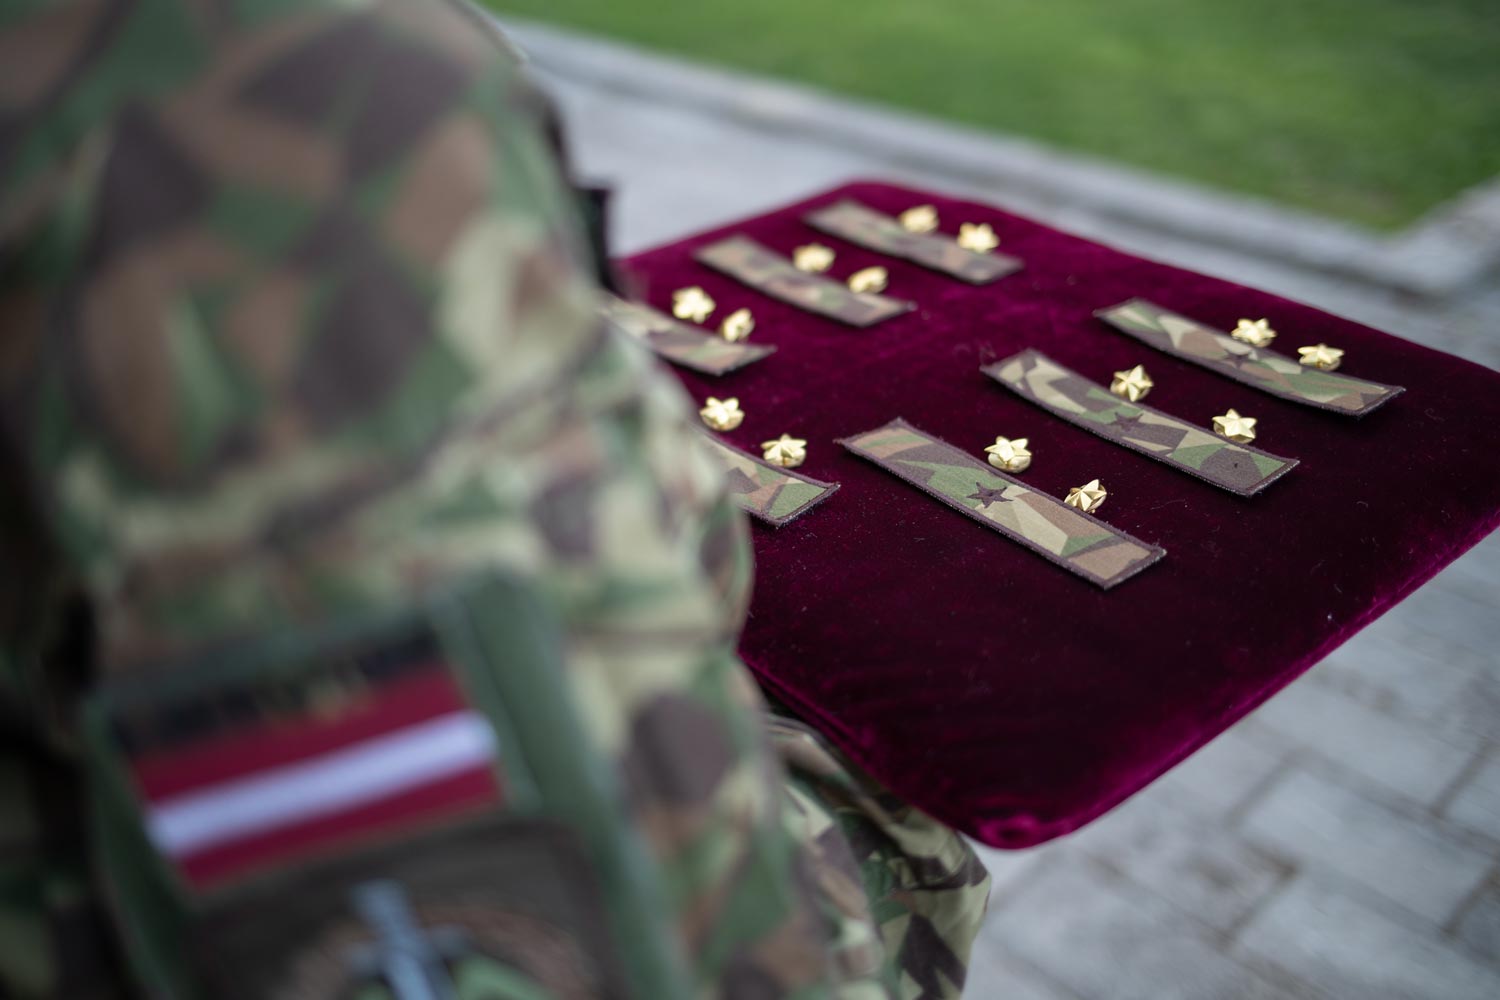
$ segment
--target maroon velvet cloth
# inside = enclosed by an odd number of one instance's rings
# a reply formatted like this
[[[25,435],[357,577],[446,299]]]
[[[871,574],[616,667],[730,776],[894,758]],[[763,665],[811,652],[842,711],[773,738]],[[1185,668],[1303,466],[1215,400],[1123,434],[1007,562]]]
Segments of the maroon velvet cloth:
[[[843,484],[840,493],[780,530],[754,525],[757,586],[741,654],[767,688],[816,725],[889,787],[937,817],[993,845],[1021,848],[1069,832],[1128,797],[1279,690],[1487,534],[1500,520],[1500,374],[1269,294],[1129,256],[986,206],[881,184],[858,182],[785,209],[638,255],[625,263],[647,302],[668,309],[673,288],[700,284],[719,302],[714,320],[744,305],[754,310],[757,341],[778,345],[775,356],[721,379],[677,371],[694,397],[737,395],[748,417],[728,438],[747,450],[786,431],[809,441],[805,473]],[[833,443],[896,416],[977,455],[997,434],[1028,437],[1035,457],[1024,482],[1055,495],[1098,476],[1110,492],[1100,517],[1169,551],[1163,562],[1107,593],[955,512]],[[982,376],[978,367],[1028,346],[1106,385],[1112,372],[1143,362],[1156,382],[1149,404],[1203,425],[1230,407],[1259,419],[1259,446],[1302,463],[1258,497],[1240,498],[1045,414]],[[1345,349],[1344,371],[1409,390],[1361,420],[1284,401],[1146,347],[1092,317],[1093,311],[1137,296],[1227,330],[1241,317],[1271,319],[1282,352],[1320,341]],[[814,240],[836,249],[835,278],[876,263],[890,269],[889,294],[918,302],[919,310],[862,331],[771,300],[692,261],[693,248],[738,231],[782,253]],[[991,223],[1025,270],[981,288],[818,234],[799,221],[809,208],[847,196],[892,215],[920,203],[936,204],[946,233],[966,221]]]

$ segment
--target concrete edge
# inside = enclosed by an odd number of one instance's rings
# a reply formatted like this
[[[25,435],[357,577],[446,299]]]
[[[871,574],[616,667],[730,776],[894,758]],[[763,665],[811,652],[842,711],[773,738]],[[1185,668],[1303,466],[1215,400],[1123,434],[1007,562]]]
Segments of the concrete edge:
[[[682,59],[533,22],[505,18],[505,27],[540,70],[573,81],[742,122],[764,130],[862,153],[971,184],[1009,188],[1193,242],[1236,250],[1426,297],[1443,298],[1476,281],[1500,264],[1500,177],[1462,193],[1405,230],[1389,235],[1249,197],[1234,195],[1059,150],[1028,140],[993,134],[739,72],[708,67]]]

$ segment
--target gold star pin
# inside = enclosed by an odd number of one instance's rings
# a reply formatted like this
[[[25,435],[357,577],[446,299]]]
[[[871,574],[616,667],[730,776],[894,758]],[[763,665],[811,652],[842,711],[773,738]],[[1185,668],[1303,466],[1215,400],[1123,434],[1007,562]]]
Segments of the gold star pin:
[[[728,431],[737,428],[743,421],[745,414],[741,409],[737,398],[729,398],[722,400],[709,396],[699,412],[704,423],[715,431]]]
[[[1322,343],[1312,346],[1298,347],[1299,360],[1300,364],[1326,371],[1332,371],[1338,368],[1345,352],[1341,349],[1331,347]]]
[[[1000,242],[992,227],[986,223],[982,224],[962,223],[960,227],[957,243],[962,248],[978,253],[987,253],[999,246]]]
[[[693,286],[673,291],[673,315],[679,319],[701,323],[714,311],[716,303],[701,287]]]
[[[810,273],[820,273],[828,270],[835,258],[834,250],[820,244],[806,244],[794,249],[792,258],[794,266],[799,270]]]
[[[1068,505],[1087,513],[1095,511],[1102,505],[1108,494],[1097,478],[1082,486],[1071,488],[1068,493],[1064,502]]]
[[[1150,391],[1154,384],[1142,365],[1138,365],[1131,369],[1114,372],[1110,389],[1111,393],[1133,402],[1143,399]]]
[[[1224,414],[1213,418],[1213,427],[1215,432],[1228,439],[1240,443],[1247,443],[1255,439],[1257,419],[1241,416],[1235,409],[1231,408]]]
[[[789,468],[801,465],[806,457],[806,440],[795,438],[783,433],[778,439],[762,442],[763,456],[764,460],[771,464]]]
[[[873,266],[858,270],[847,279],[848,288],[857,293],[878,293],[886,289],[888,285],[888,273],[885,267]]]
[[[930,233],[936,229],[938,222],[938,214],[934,206],[927,204],[923,204],[909,209],[901,213],[898,219],[903,228],[912,233],[921,234]]]
[[[749,308],[741,308],[729,314],[721,323],[719,332],[723,339],[730,342],[739,342],[747,339],[755,328],[755,323]]]
[[[1235,339],[1255,347],[1260,348],[1268,346],[1277,336],[1277,331],[1269,325],[1268,320],[1263,318],[1253,321],[1243,318],[1238,321],[1236,328],[1231,332],[1231,336]]]
[[[1031,463],[1032,455],[1029,450],[1027,438],[1010,439],[1002,436],[997,436],[994,444],[985,448],[989,464],[1004,472],[1017,473],[1024,471]]]

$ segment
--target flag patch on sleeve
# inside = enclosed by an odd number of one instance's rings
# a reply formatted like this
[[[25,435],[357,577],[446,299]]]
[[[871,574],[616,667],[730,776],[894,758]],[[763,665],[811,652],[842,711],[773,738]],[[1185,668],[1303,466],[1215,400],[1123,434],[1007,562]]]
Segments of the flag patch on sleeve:
[[[292,675],[264,676],[169,700],[155,699],[116,714],[113,728],[135,787],[149,839],[194,888],[202,889],[273,867],[498,805],[503,800],[498,748],[492,724],[467,702],[455,676],[429,641],[379,655],[314,664]]]

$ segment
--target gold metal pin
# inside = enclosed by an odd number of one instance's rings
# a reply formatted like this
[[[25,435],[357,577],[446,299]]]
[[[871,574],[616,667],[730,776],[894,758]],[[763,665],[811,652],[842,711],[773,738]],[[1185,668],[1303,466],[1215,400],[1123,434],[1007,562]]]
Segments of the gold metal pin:
[[[789,468],[801,465],[806,459],[806,440],[795,438],[783,433],[778,439],[762,442],[764,460],[770,464]]]
[[[860,270],[851,275],[847,280],[848,288],[857,293],[879,293],[887,288],[889,280],[887,269],[880,266],[872,266]]]
[[[743,341],[748,338],[755,328],[755,324],[750,308],[741,308],[729,314],[721,323],[719,332],[722,338],[731,343]]]
[[[1346,351],[1331,347],[1322,343],[1316,345],[1297,348],[1299,356],[1299,363],[1305,366],[1313,367],[1325,371],[1333,371],[1339,367]]]
[[[994,443],[984,449],[987,454],[989,464],[1007,473],[1019,473],[1028,468],[1033,457],[1029,449],[1027,437],[1012,439],[997,435]]]
[[[1254,321],[1243,318],[1238,321],[1236,328],[1230,333],[1233,338],[1258,348],[1267,347],[1277,336],[1277,331],[1269,325],[1268,320],[1263,318]]]
[[[1231,408],[1225,414],[1214,417],[1212,421],[1215,433],[1237,443],[1247,443],[1255,439],[1257,419],[1240,415],[1235,409]]]
[[[676,318],[701,323],[714,311],[716,303],[700,286],[692,286],[673,291],[673,314]]]
[[[827,271],[834,261],[835,257],[834,251],[822,244],[808,244],[797,247],[793,252],[792,258],[794,266],[799,270],[810,273],[821,273]]]
[[[1131,402],[1137,402],[1145,398],[1155,384],[1141,364],[1131,369],[1114,372],[1110,388],[1110,392]]]
[[[898,220],[904,229],[915,234],[924,234],[933,232],[938,226],[938,213],[934,206],[929,204],[924,204],[907,209],[898,216]]]
[[[999,246],[1000,242],[992,227],[987,223],[978,224],[968,223],[962,223],[960,227],[957,243],[962,248],[978,253],[989,253]]]
[[[708,397],[699,414],[705,424],[712,429],[718,431],[728,431],[737,428],[743,421],[745,414],[741,409],[737,398],[720,399],[713,397]]]
[[[1084,485],[1070,489],[1065,499],[1065,503],[1086,513],[1091,513],[1097,510],[1104,502],[1108,494],[1097,478]]]

